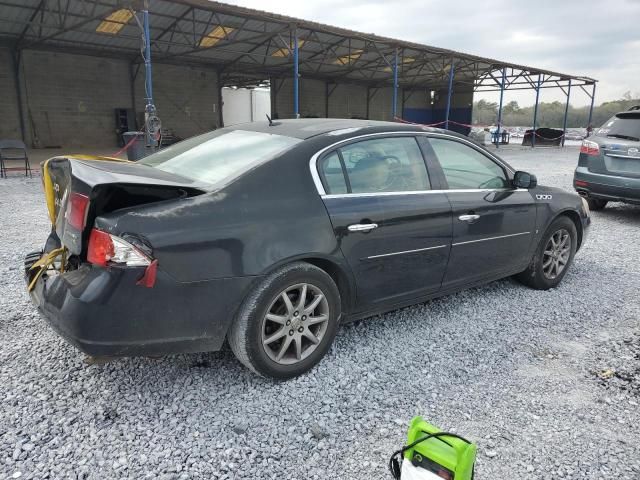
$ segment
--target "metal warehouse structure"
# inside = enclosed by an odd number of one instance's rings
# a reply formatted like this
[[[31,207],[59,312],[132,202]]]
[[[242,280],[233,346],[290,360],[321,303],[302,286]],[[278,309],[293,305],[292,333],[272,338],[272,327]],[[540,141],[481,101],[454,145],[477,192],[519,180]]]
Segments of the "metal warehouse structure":
[[[536,113],[540,89],[561,88],[567,97],[567,110],[572,87],[582,89],[591,99],[592,111],[596,79],[565,74],[359,32],[280,15],[203,0],[0,0],[0,45],[11,71],[0,87],[14,89],[17,102],[7,110],[16,112],[21,137],[32,142],[49,134],[63,143],[69,138],[62,126],[59,108],[87,118],[85,124],[103,125],[107,120],[97,115],[112,115],[112,107],[122,105],[142,112],[159,90],[168,100],[158,100],[160,116],[178,126],[191,125],[182,135],[222,126],[221,87],[271,85],[272,112],[280,118],[304,116],[345,116],[393,120],[397,117],[421,123],[443,122],[445,129],[471,123],[471,107],[475,91],[501,91],[497,122],[500,126],[503,94],[508,90],[532,89],[536,91]],[[71,101],[74,108],[62,107],[65,97]],[[188,106],[182,102],[190,95],[195,97]],[[146,64],[147,82],[141,76]],[[106,104],[97,106],[95,96]],[[151,65],[155,72],[151,83]]]

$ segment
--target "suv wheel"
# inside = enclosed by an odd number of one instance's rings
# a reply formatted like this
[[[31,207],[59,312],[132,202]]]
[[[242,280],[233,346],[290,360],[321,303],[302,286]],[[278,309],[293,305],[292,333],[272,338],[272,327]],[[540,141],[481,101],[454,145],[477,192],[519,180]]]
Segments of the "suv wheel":
[[[315,366],[327,352],[336,334],[341,312],[340,292],[331,277],[324,271],[308,263],[298,262],[286,266],[271,274],[248,295],[228,333],[229,344],[236,357],[246,366],[260,375],[280,379],[287,379],[300,375]]]

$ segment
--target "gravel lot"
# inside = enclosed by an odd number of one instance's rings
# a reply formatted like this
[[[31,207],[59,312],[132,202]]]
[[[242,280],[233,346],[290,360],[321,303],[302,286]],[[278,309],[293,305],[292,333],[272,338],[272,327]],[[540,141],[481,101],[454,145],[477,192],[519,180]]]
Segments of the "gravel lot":
[[[390,453],[402,445],[410,417],[418,413],[442,428],[461,433],[480,444],[476,479],[600,478],[640,479],[640,338],[638,293],[640,289],[640,208],[616,203],[594,214],[590,236],[560,288],[546,292],[534,291],[508,280],[342,327],[328,357],[313,372],[288,383],[276,383],[251,375],[228,352],[149,359],[125,359],[102,365],[89,365],[77,350],[63,342],[40,318],[25,293],[21,268],[23,254],[42,245],[49,229],[39,179],[14,178],[0,181],[0,427],[0,478],[162,478],[389,479],[386,467]],[[529,151],[515,148],[500,150],[514,166],[537,173],[540,183],[570,188],[578,149]]]

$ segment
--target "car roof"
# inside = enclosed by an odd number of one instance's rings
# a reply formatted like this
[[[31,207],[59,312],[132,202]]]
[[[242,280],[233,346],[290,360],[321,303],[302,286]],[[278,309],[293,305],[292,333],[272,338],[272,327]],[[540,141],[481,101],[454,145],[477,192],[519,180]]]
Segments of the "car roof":
[[[292,137],[304,140],[321,135],[332,134],[347,134],[351,131],[363,134],[370,130],[378,132],[393,131],[424,131],[445,133],[455,136],[466,138],[455,132],[407,123],[354,119],[324,118],[309,118],[303,119],[273,120],[271,125],[268,121],[253,122],[235,125],[227,128],[234,130],[244,130],[268,133]]]

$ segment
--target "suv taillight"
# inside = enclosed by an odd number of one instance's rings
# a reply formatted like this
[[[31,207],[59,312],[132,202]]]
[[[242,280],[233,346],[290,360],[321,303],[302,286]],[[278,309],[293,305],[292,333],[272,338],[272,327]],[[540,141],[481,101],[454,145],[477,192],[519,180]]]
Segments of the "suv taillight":
[[[113,265],[130,266],[147,267],[152,263],[152,259],[128,242],[118,237],[98,229],[93,228],[90,235],[87,253],[87,261],[93,264],[101,266]]]
[[[600,151],[599,146],[597,143],[587,140],[583,140],[580,150],[580,153],[583,153],[589,155],[599,155]]]

